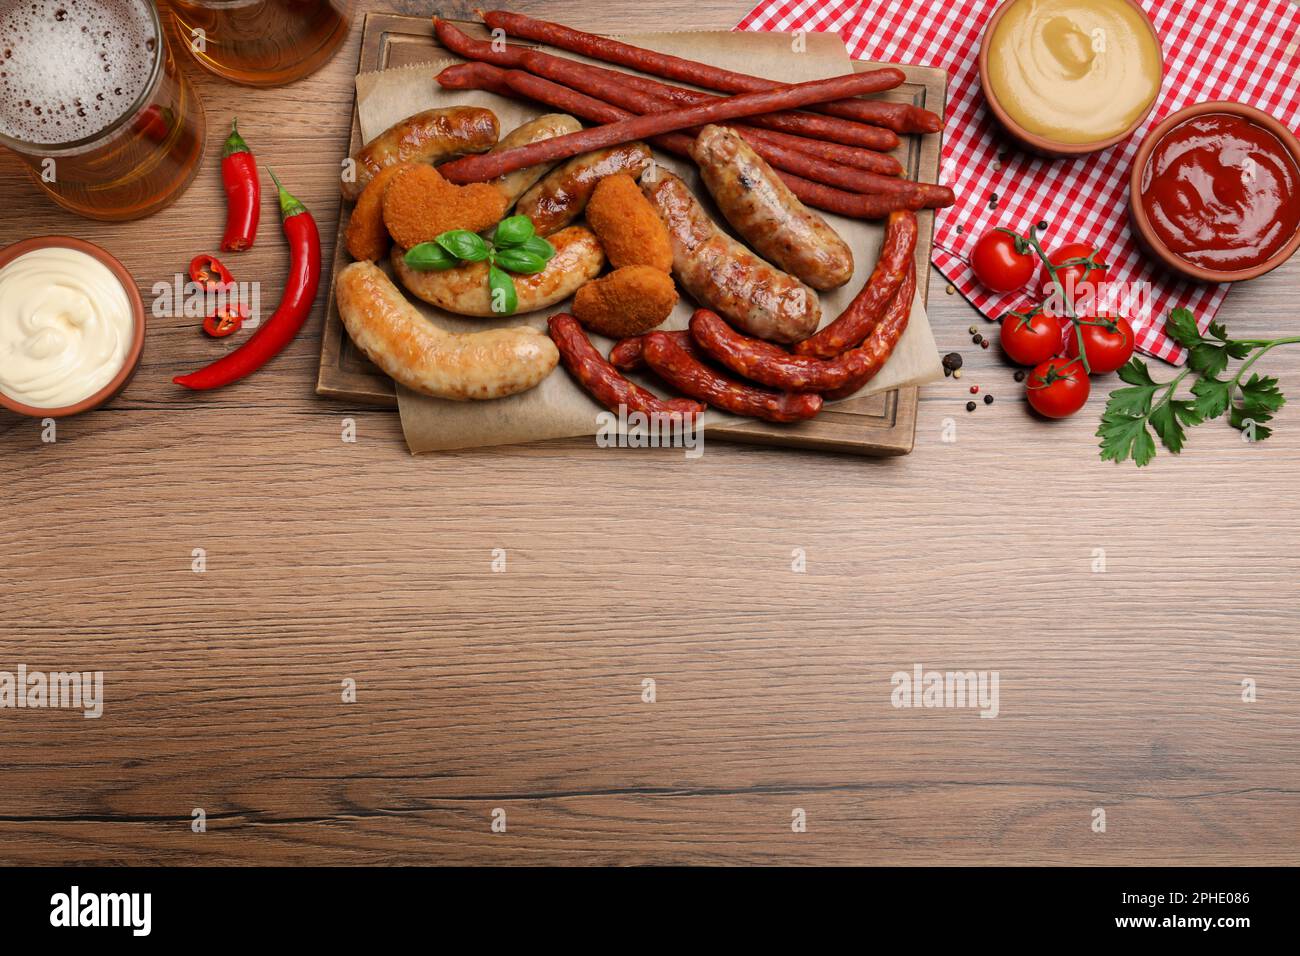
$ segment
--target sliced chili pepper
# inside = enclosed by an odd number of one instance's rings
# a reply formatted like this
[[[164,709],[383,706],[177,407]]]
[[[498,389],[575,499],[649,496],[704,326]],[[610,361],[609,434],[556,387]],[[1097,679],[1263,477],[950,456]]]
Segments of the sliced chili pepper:
[[[274,313],[242,345],[215,362],[191,374],[173,378],[175,383],[194,390],[214,389],[237,381],[256,371],[281,352],[293,339],[309,317],[318,289],[321,267],[321,254],[319,233],[314,219],[301,202],[286,191],[272,172],[278,190],[283,228],[290,247],[290,268],[281,300]]]
[[[206,291],[213,291],[219,288],[233,284],[234,280],[232,275],[228,269],[219,259],[214,256],[204,254],[194,257],[190,263],[189,274],[192,281],[198,284]]]
[[[237,120],[233,120],[231,132],[224,144],[221,168],[223,185],[227,200],[227,223],[221,246],[222,251],[243,251],[251,248],[255,240],[260,218],[260,183],[256,162],[247,144],[237,130]]]
[[[246,309],[241,305],[218,308],[204,320],[202,328],[205,333],[214,338],[222,338],[238,332],[242,326],[247,314]]]

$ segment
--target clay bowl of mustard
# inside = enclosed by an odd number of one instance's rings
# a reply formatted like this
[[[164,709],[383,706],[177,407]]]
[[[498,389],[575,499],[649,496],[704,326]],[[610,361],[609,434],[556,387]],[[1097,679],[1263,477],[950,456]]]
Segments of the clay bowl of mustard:
[[[1291,130],[1270,115],[1248,105],[1231,102],[1206,102],[1178,111],[1157,124],[1145,138],[1136,155],[1130,178],[1130,221],[1141,244],[1169,271],[1196,282],[1222,283],[1252,280],[1280,266],[1300,248],[1300,142]]]
[[[991,111],[1010,135],[1029,151],[1051,158],[1076,158],[1108,149],[1130,138],[1150,114],[1160,91],[1164,69],[1162,47],[1151,20],[1135,0],[1008,0],[995,11],[985,29],[979,55],[979,72],[984,95]]]
[[[135,281],[120,261],[96,244],[68,236],[46,236],[19,241],[0,250],[0,354],[7,356],[0,368],[0,405],[17,414],[39,418],[61,418],[98,408],[116,396],[129,382],[142,360],[145,336],[145,309]]]

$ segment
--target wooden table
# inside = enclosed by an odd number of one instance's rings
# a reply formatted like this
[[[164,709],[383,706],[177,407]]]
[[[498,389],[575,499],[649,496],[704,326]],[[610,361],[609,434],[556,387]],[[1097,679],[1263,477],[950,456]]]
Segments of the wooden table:
[[[141,373],[111,409],[61,423],[51,444],[32,421],[0,416],[4,487],[0,670],[103,670],[104,717],[63,710],[0,710],[0,863],[1300,863],[1300,676],[1295,579],[1300,571],[1300,410],[1284,409],[1275,438],[1252,448],[1220,423],[1196,429],[1181,461],[1164,453],[1144,471],[1099,462],[1093,437],[1104,389],[1076,419],[1052,425],[1031,417],[996,350],[971,350],[966,326],[981,321],[936,275],[931,316],[941,348],[966,352],[966,377],[924,389],[915,453],[883,461],[713,443],[696,462],[676,451],[606,450],[581,441],[410,458],[395,413],[337,405],[314,396],[320,321],[267,370],[224,393],[189,396],[169,382],[214,354],[189,319],[154,320]],[[253,92],[198,75],[210,125],[205,171],[181,202],[160,216],[119,227],[64,215],[34,191],[10,156],[0,165],[0,241],[64,231],[101,242],[125,261],[147,291],[220,238],[220,133],[233,113],[258,154],[315,211],[331,239],[360,29],[317,76],[280,92]],[[534,2],[514,6],[606,30],[731,27],[748,7],[732,0],[673,0],[670,4]],[[890,675],[914,667],[999,672],[1001,713],[892,707]],[[1222,314],[1232,331],[1255,338],[1295,328],[1300,259],[1232,293]],[[258,249],[238,260],[243,275],[281,276],[286,260],[268,193]],[[1264,360],[1292,394],[1300,390],[1300,348]],[[428,4],[384,0],[373,8],[427,14]],[[967,415],[969,384],[998,398]],[[1257,701],[1242,701],[1244,679],[1257,683]],[[1106,810],[1106,832],[1093,832],[1094,809]],[[191,570],[195,548],[206,553],[206,573]],[[441,5],[441,12],[466,16],[469,2]]]

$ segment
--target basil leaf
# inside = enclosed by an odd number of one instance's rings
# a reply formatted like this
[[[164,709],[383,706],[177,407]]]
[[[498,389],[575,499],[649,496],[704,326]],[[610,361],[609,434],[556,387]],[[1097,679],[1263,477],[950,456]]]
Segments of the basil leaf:
[[[546,260],[541,257],[517,247],[498,250],[495,255],[496,264],[502,268],[518,274],[532,274],[542,272],[547,266]]]
[[[513,314],[517,307],[517,295],[513,281],[509,275],[494,265],[490,265],[488,278],[491,295],[491,308],[494,313],[508,315]]]
[[[497,226],[492,239],[497,248],[518,246],[535,235],[534,225],[526,215],[517,215],[502,220]]]
[[[517,247],[519,249],[540,257],[545,261],[549,261],[556,253],[555,248],[545,239],[539,236],[532,236]]]
[[[425,242],[414,246],[405,253],[404,260],[409,267],[418,270],[443,270],[451,268],[457,265],[459,260],[436,242]]]
[[[482,237],[467,230],[459,229],[446,232],[436,237],[437,244],[462,261],[476,262],[487,259],[489,247]]]

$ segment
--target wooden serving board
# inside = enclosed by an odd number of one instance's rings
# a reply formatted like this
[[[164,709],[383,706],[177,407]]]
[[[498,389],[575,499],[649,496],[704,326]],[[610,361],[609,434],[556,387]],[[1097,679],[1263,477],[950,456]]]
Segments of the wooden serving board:
[[[827,408],[813,420],[795,425],[774,425],[758,422],[709,429],[709,437],[771,445],[839,451],[871,456],[904,455],[913,448],[918,400],[917,387],[907,387],[843,402]],[[341,324],[331,283],[325,321],[317,393],[330,398],[396,408],[395,383],[356,350]],[[365,19],[358,72],[362,73],[419,63],[450,54],[434,39],[431,18],[371,13]],[[892,64],[906,72],[907,82],[882,96],[887,99],[911,103],[944,115],[947,75],[940,69]],[[910,179],[937,182],[941,148],[940,136],[906,137],[896,153]],[[933,236],[933,211],[919,213],[921,227],[917,249],[917,263],[929,263]],[[343,241],[347,210],[340,212],[333,270],[341,269],[349,261]],[[354,108],[349,150],[354,151],[362,145],[359,121]],[[929,268],[918,272],[923,302],[928,302]],[[884,65],[864,61],[853,64],[859,72]]]

